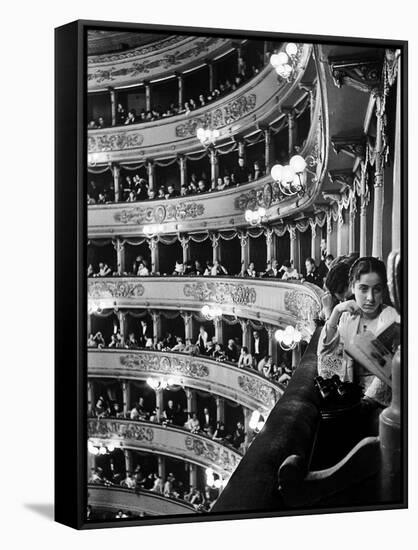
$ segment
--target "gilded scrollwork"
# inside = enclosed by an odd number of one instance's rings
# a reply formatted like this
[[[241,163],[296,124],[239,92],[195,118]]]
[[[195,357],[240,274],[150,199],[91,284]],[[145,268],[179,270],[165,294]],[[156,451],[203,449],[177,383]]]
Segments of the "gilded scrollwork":
[[[239,386],[242,390],[253,398],[265,404],[268,408],[273,407],[276,402],[278,398],[277,392],[271,387],[267,385],[261,380],[254,377],[250,377],[246,375],[240,375],[238,378],[238,382]]]
[[[88,298],[96,299],[111,298],[125,298],[130,297],[134,298],[141,297],[144,293],[145,290],[143,285],[137,282],[127,281],[111,281],[89,280],[88,283]]]
[[[215,467],[218,467],[229,473],[233,472],[239,463],[241,458],[237,451],[233,451],[228,449],[223,446],[213,442],[206,441],[202,438],[194,437],[192,435],[188,435],[185,439],[185,446],[188,451],[194,454],[198,457],[202,457],[209,462]]]
[[[132,149],[140,147],[144,140],[144,136],[139,132],[124,132],[120,131],[115,133],[108,133],[89,135],[88,138],[88,153],[96,153]]]
[[[215,302],[221,304],[227,304],[250,305],[256,303],[256,291],[254,288],[238,283],[210,282],[203,282],[193,283],[184,285],[183,292],[186,297],[191,297],[198,301],[205,302]]]
[[[285,292],[284,303],[285,309],[298,319],[300,321],[311,322],[318,317],[320,308],[319,301],[308,295],[307,293],[296,290],[293,290]]]
[[[129,208],[125,208],[115,214],[114,218],[116,222],[127,224],[158,223],[158,224],[169,221],[182,221],[188,219],[194,219],[204,214],[205,209],[204,204],[192,202],[180,202],[175,204],[171,204],[167,206],[160,205],[152,206],[141,206]]]
[[[204,127],[209,126],[212,128],[219,128],[227,125],[241,118],[253,110],[256,105],[256,94],[251,93],[239,97],[230,102],[211,111],[206,112],[199,117],[193,117],[186,122],[178,125],[175,130],[177,137],[184,138],[196,136],[197,127]]]
[[[143,353],[140,354],[131,353],[120,356],[119,360],[122,367],[129,368],[138,369],[142,371],[147,371],[155,373],[194,378],[205,378],[209,376],[209,370],[208,366],[201,364],[198,359],[190,358],[161,356],[161,354]]]
[[[120,422],[112,420],[107,420],[101,419],[99,420],[93,419],[88,420],[88,437],[106,439],[116,437],[123,440],[130,440],[145,441],[151,443],[154,439],[154,430],[148,426],[143,426],[133,422]]]

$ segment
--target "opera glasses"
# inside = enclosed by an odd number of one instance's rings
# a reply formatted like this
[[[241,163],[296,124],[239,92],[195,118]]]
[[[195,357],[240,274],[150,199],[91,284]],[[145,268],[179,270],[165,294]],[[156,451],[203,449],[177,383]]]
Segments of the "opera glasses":
[[[343,382],[338,375],[334,375],[330,378],[324,379],[323,377],[319,376],[315,378],[315,385],[321,397],[321,408],[327,410],[334,409],[342,409],[351,407],[359,403],[362,396],[362,391],[359,385],[349,382]]]

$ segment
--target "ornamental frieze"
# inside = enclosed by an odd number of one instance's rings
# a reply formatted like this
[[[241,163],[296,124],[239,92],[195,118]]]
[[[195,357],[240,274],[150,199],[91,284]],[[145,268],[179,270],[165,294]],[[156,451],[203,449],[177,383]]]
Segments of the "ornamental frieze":
[[[166,221],[183,221],[189,219],[194,219],[204,214],[205,210],[203,203],[187,202],[181,202],[176,204],[170,204],[167,206],[162,205],[142,207],[138,207],[126,208],[114,214],[114,218],[116,222],[127,224],[156,223],[160,224]]]
[[[218,444],[188,435],[185,439],[185,445],[187,450],[197,456],[203,458],[215,466],[217,466],[228,472],[232,473],[240,462],[240,457],[238,453],[230,450]]]
[[[245,193],[240,194],[234,201],[234,208],[237,210],[244,211],[248,209],[253,210],[259,207],[269,208],[270,206],[279,202],[280,198],[280,190],[279,186],[276,182],[272,184],[266,183],[261,190],[252,189]]]
[[[148,76],[152,73],[171,70],[175,67],[208,52],[212,48],[227,42],[225,39],[220,39],[216,37],[202,38],[186,44],[174,51],[167,51],[166,53],[150,56],[146,59],[141,59],[142,54],[130,59],[110,61],[111,63],[115,62],[115,65],[104,67],[99,66],[95,68],[91,67],[87,75],[88,85],[108,83],[122,79],[124,80],[134,78],[141,82],[141,77]]]
[[[256,105],[256,94],[252,93],[239,97],[232,101],[213,110],[205,112],[201,117],[193,117],[186,122],[178,125],[175,130],[177,137],[184,138],[196,136],[197,127],[204,127],[219,128],[230,124],[246,115],[254,109]]]
[[[97,438],[111,438],[116,437],[120,439],[129,440],[146,441],[150,443],[154,440],[154,430],[150,427],[141,426],[136,423],[123,422],[99,420],[88,420],[88,437]]]
[[[209,368],[205,365],[201,364],[198,360],[191,358],[172,358],[155,354],[131,354],[122,355],[119,359],[120,363],[123,367],[136,369],[143,371],[157,372],[162,374],[182,376],[193,378],[204,378],[209,376]]]
[[[295,290],[290,291],[286,291],[284,299],[284,308],[299,320],[304,321],[312,321],[318,317],[320,308],[319,303],[315,299],[303,292]]]
[[[137,148],[141,146],[144,140],[144,136],[140,133],[131,131],[127,132],[97,134],[93,135],[88,134],[88,153],[95,153],[115,151]]]
[[[253,398],[264,403],[268,407],[273,407],[276,402],[278,398],[277,393],[274,389],[267,385],[261,380],[254,377],[249,377],[245,375],[240,375],[238,378],[238,382],[239,386],[242,390]]]
[[[96,299],[111,298],[125,298],[130,297],[134,298],[141,297],[144,293],[144,287],[142,284],[135,282],[129,282],[119,281],[115,282],[95,280],[88,280],[88,298]]]
[[[256,299],[256,290],[253,288],[240,283],[204,282],[186,284],[183,288],[184,295],[187,297],[191,297],[198,301],[205,302],[215,302],[221,304],[227,304],[250,305],[255,303]]]

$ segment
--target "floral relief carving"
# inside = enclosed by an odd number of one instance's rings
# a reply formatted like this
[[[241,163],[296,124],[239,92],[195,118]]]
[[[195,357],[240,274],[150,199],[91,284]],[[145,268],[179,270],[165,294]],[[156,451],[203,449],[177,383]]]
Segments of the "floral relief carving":
[[[178,220],[182,221],[188,219],[194,219],[204,214],[205,208],[203,204],[191,202],[181,202],[165,206],[161,205],[153,206],[125,208],[114,215],[115,221],[126,224],[157,223],[162,223],[166,221],[174,221]]]
[[[108,133],[89,135],[88,138],[88,153],[92,153],[105,152],[137,148],[141,146],[144,140],[144,136],[138,132],[119,132],[115,133]]]
[[[278,398],[277,392],[271,387],[265,384],[262,380],[258,380],[257,378],[244,375],[240,375],[238,378],[238,382],[239,386],[242,390],[253,398],[264,403],[268,407],[273,407],[276,402]]]
[[[235,451],[230,450],[218,444],[199,438],[188,435],[185,439],[185,445],[187,450],[199,457],[203,458],[213,465],[221,468],[227,472],[232,473],[240,462],[241,456]]]
[[[161,374],[184,376],[194,378],[204,378],[209,376],[209,368],[205,365],[201,364],[198,360],[191,358],[172,358],[155,354],[147,353],[142,353],[138,354],[132,353],[120,356],[119,360],[121,365],[126,368],[134,368],[143,371],[157,372]]]
[[[229,304],[250,305],[255,303],[256,299],[256,292],[254,288],[242,284],[215,282],[199,282],[185,285],[183,289],[185,297],[191,297],[198,301],[204,301],[215,302],[221,304]]]
[[[285,308],[288,311],[300,321],[312,321],[317,318],[320,310],[319,302],[307,294],[303,292],[295,290],[285,292],[284,302]]]
[[[193,117],[186,122],[178,125],[175,130],[177,137],[183,138],[196,136],[197,127],[204,127],[209,126],[212,128],[217,128],[228,125],[255,109],[256,103],[256,94],[252,93],[237,98],[230,102],[211,111],[208,111],[199,117]]]
[[[130,440],[145,441],[151,443],[154,439],[154,432],[152,428],[147,426],[142,426],[137,423],[124,422],[101,420],[96,420],[90,419],[88,422],[88,437],[105,438],[110,438],[117,437],[121,439]]]
[[[137,297],[141,297],[144,293],[145,290],[142,284],[136,282],[132,282],[116,281],[118,282],[88,280],[88,298],[98,299],[101,298],[116,298]]]

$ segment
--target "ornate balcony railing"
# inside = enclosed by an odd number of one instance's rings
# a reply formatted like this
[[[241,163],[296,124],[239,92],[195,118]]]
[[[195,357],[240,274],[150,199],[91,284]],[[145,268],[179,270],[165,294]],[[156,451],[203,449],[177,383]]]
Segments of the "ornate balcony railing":
[[[191,514],[196,512],[195,508],[190,504],[182,500],[166,497],[162,495],[151,491],[143,490],[137,491],[120,487],[106,487],[94,484],[88,484],[88,502],[94,510],[117,512],[120,510],[128,510],[133,513],[138,515],[142,513],[153,516],[168,515]]]
[[[231,39],[219,37],[193,37],[180,35],[166,38],[155,43],[144,45],[128,51],[108,54],[93,55],[89,56],[87,73],[88,91],[94,91],[107,90],[109,86],[120,88],[126,86],[130,86],[140,83],[143,78],[147,80],[159,79],[174,75],[175,71],[183,71],[204,64],[207,60],[225,53],[233,47]]]
[[[194,277],[151,276],[145,277],[96,278],[88,280],[88,298],[89,306],[101,309],[127,308],[131,309],[140,308],[200,311],[203,304],[221,306],[223,314],[248,319],[253,319],[277,326],[296,325],[303,326],[309,334],[314,330],[314,322],[320,310],[322,290],[317,286],[307,283],[277,280],[221,277]]]
[[[144,380],[151,376],[166,376],[172,378],[181,386],[208,392],[236,402],[252,410],[259,410],[265,417],[271,410],[284,391],[281,386],[268,380],[256,371],[251,369],[243,369],[228,363],[222,363],[200,356],[193,356],[181,353],[138,350],[110,349],[112,350],[89,349],[88,356],[88,376],[103,379],[110,378]]]
[[[184,429],[170,426],[165,426],[149,422],[112,419],[88,419],[88,438],[94,443],[105,445],[110,439],[114,445],[119,445],[123,449],[129,449],[161,454],[192,463],[205,468],[211,468],[224,479],[228,479],[240,461],[242,456],[238,451],[200,434],[193,434]]]
[[[306,93],[298,88],[299,83],[303,75],[312,51],[312,45],[304,44],[299,51],[297,65],[293,79],[285,80],[279,77],[271,66],[267,66],[254,78],[234,92],[195,111],[188,115],[182,114],[157,121],[102,129],[93,129],[88,131],[88,165],[93,166],[102,165],[112,162],[136,162],[149,158],[156,159],[201,150],[202,146],[196,136],[198,126],[207,125],[220,131],[219,143],[238,133],[254,131],[260,123],[265,123],[277,119],[280,107],[290,100],[293,104]]]

